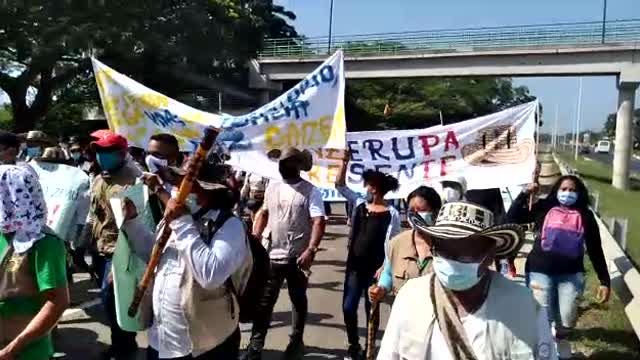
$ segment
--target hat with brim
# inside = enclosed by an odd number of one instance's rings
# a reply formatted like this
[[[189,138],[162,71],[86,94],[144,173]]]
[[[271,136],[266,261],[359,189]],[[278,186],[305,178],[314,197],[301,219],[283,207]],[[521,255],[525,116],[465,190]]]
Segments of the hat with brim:
[[[223,172],[222,165],[205,162],[201,167],[196,181],[201,188],[208,191],[224,189],[228,189],[228,186],[224,184]],[[186,168],[184,168],[169,166],[168,169],[175,175],[182,177],[186,176],[187,172]]]
[[[27,132],[25,139],[26,141],[31,142],[53,145],[55,142],[47,135],[44,132],[36,130],[32,130],[32,131]]]
[[[410,213],[407,218],[415,230],[440,240],[447,241],[458,241],[463,239],[483,237],[493,239],[496,244],[496,256],[501,258],[513,256],[520,250],[524,240],[523,228],[516,224],[494,225],[494,214],[488,209],[469,202],[451,202],[443,205],[433,226],[428,226],[424,220],[418,214]]]
[[[286,160],[293,160],[298,166],[298,170],[307,172],[311,170],[313,166],[313,155],[308,149],[300,150],[294,147],[289,147],[283,151],[279,149],[272,149],[267,153],[267,157],[273,160],[283,161]]]

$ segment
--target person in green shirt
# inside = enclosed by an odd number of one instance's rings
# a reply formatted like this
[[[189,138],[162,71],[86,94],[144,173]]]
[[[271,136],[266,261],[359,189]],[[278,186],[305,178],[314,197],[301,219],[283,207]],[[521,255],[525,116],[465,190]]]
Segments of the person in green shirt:
[[[56,324],[69,304],[68,288],[66,274],[66,255],[63,242],[46,227],[46,207],[39,182],[31,173],[20,167],[9,165],[0,165],[0,360],[44,360],[49,358],[53,352],[50,331]]]

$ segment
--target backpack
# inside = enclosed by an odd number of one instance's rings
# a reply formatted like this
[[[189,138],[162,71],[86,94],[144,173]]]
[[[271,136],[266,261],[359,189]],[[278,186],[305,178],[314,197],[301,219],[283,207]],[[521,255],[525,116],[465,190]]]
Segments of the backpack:
[[[543,251],[571,258],[577,258],[583,256],[584,252],[584,228],[582,214],[577,210],[556,206],[551,209],[545,217],[541,233],[541,247]]]
[[[257,314],[259,301],[262,296],[267,283],[268,276],[270,272],[270,259],[266,249],[262,246],[261,242],[254,238],[252,234],[247,231],[247,236],[248,248],[253,258],[253,263],[247,283],[243,292],[239,293],[230,278],[226,280],[225,284],[227,288],[237,299],[240,309],[240,323],[252,323]],[[212,227],[211,238],[233,214],[230,212],[221,212]]]

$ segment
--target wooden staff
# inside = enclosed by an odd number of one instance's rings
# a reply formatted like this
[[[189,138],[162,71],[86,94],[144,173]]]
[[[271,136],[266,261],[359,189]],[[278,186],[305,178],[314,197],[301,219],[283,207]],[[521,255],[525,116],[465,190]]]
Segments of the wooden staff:
[[[375,348],[375,343],[376,331],[375,324],[378,319],[379,315],[379,300],[373,299],[372,304],[371,311],[368,323],[367,342],[366,360],[374,360]]]
[[[177,204],[184,204],[191,190],[193,183],[197,177],[200,169],[219,132],[216,128],[209,127],[205,129],[203,138],[191,160],[189,162],[186,174],[182,180],[175,200]],[[159,237],[153,248],[151,256],[141,280],[135,291],[133,299],[128,311],[129,317],[134,317],[138,310],[143,297],[146,291],[153,280],[155,275],[155,270],[158,264],[171,234],[170,227],[165,223],[162,229]]]

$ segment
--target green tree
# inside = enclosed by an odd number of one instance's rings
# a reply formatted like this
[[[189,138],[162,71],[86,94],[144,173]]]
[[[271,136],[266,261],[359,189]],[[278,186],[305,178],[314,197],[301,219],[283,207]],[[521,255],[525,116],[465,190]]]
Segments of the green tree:
[[[98,56],[101,60],[153,88],[175,98],[193,88],[194,78],[201,82],[216,81],[243,82],[243,70],[247,60],[254,57],[262,46],[264,37],[297,36],[295,29],[286,22],[295,18],[294,14],[268,1],[224,0],[184,0],[162,1],[112,0],[105,1],[67,0],[35,0],[27,2],[4,2],[0,7],[0,87],[10,97],[15,130],[20,132],[29,130],[51,110],[69,99],[63,93],[79,79],[91,78],[90,55]],[[95,101],[95,90],[84,92],[85,100]]]
[[[347,108],[349,119],[350,130],[354,131],[380,129],[405,129],[424,128],[439,124],[441,120],[445,123],[452,123],[496,112],[520,104],[536,99],[529,92],[528,88],[522,86],[514,87],[510,79],[500,78],[421,78],[419,79],[401,79],[360,80],[350,81],[347,87],[347,94],[350,99]],[[388,104],[392,108],[391,115],[385,118],[383,111]],[[359,107],[360,114],[353,118],[350,113],[356,111],[355,107]],[[362,116],[363,111],[369,116]]]
[[[603,128],[603,134],[611,138],[615,138],[617,113],[612,113],[608,115]],[[634,119],[633,123],[634,125],[633,129],[634,135],[634,143],[640,143],[640,109],[634,109]]]

